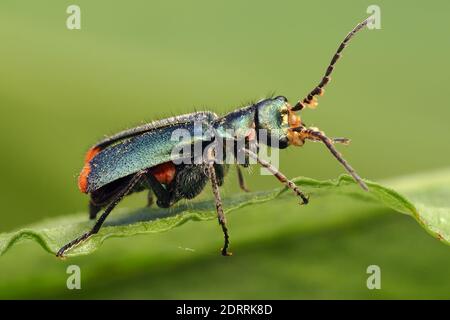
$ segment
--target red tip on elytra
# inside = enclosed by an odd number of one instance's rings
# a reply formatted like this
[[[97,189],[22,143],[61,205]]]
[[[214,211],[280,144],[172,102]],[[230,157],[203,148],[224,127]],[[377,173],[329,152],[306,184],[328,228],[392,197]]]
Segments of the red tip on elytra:
[[[89,163],[86,163],[81,172],[78,178],[78,186],[80,191],[84,193],[86,193],[88,184],[88,177],[91,169]]]
[[[94,147],[90,149],[89,149],[87,153],[86,152],[85,160],[85,164],[87,163],[95,157],[101,150],[102,149],[98,147]]]
[[[98,147],[93,147],[86,153],[85,160],[85,164],[79,176],[78,181],[78,186],[80,191],[84,193],[86,193],[88,184],[88,177],[91,170],[91,168],[89,162],[102,150]]]

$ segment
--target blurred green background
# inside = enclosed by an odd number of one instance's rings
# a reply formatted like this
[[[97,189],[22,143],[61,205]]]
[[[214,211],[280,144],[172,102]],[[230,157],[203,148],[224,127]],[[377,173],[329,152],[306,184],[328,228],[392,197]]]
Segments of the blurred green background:
[[[317,110],[302,112],[305,122],[319,127],[330,135],[352,137],[352,145],[341,150],[361,175],[374,181],[447,167],[450,151],[448,147],[450,110],[447,92],[450,62],[449,21],[449,1],[412,2],[408,1],[197,1],[49,1],[2,0],[0,4],[0,72],[1,214],[0,233],[43,219],[86,210],[87,197],[77,191],[76,180],[86,150],[104,135],[159,118],[203,109],[223,113],[274,92],[295,101],[315,86],[341,40],[363,18],[369,5],[375,4],[381,7],[382,29],[361,32],[347,49]],[[109,240],[93,255],[60,262],[32,243],[20,246],[0,258],[0,297],[55,298],[450,298],[448,271],[450,250],[429,236],[410,218],[393,214],[390,210],[342,199],[325,198],[341,203],[338,210],[331,204],[313,200],[309,208],[299,208],[294,199],[246,208],[229,217],[235,256],[227,260],[218,255],[222,235],[215,222],[190,223],[164,234]],[[310,144],[301,149],[293,148],[282,153],[281,168],[289,177],[302,175],[319,179],[335,178],[343,170],[320,145]],[[371,264],[381,265],[383,275],[382,290],[374,292],[366,289],[366,267]],[[66,266],[77,263],[83,271],[82,290],[74,292],[66,289]],[[278,187],[277,180],[254,171],[245,175],[252,190]],[[71,3],[81,6],[81,30],[67,30],[66,9]],[[140,207],[146,201],[144,193],[127,198],[121,206]],[[232,172],[223,192],[228,195],[239,192]]]

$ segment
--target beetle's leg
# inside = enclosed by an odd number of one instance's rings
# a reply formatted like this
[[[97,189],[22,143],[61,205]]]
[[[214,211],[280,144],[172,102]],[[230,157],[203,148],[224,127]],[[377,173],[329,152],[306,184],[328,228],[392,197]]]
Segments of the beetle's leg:
[[[93,235],[97,233],[100,229],[102,225],[110,213],[123,198],[123,197],[127,195],[140,180],[146,172],[145,170],[139,172],[135,174],[126,187],[122,189],[121,193],[118,193],[114,200],[108,205],[103,213],[97,221],[92,229],[81,236],[72,241],[65,245],[57,252],[56,256],[62,258],[65,252],[70,249],[82,242],[86,240]]]
[[[96,217],[98,213],[101,209],[102,207],[94,203],[95,202],[91,199],[89,202],[89,219],[91,220],[96,219]]]
[[[148,172],[146,175],[146,178],[149,185],[156,196],[157,198],[157,204],[158,206],[163,208],[167,208],[171,206],[171,196],[169,191],[165,189],[159,181],[154,177],[152,173]]]
[[[219,187],[213,160],[207,160],[206,167],[209,179],[211,180],[212,188],[214,194],[215,200],[216,209],[218,216],[218,220],[224,234],[224,245],[222,249],[222,256],[230,256],[233,254],[230,252],[228,252],[229,242],[229,238],[226,217],[223,208],[222,200],[221,199]]]
[[[97,190],[90,194],[89,207],[89,216],[90,220],[96,219],[98,212],[99,212],[116,198],[117,194],[121,192],[122,188],[119,186],[111,188],[101,188]],[[128,181],[121,186],[126,185],[130,182]]]
[[[262,159],[256,154],[252,151],[247,149],[244,149],[244,153],[245,152],[251,157],[256,160],[259,164],[265,168],[275,176],[278,180],[284,184],[290,189],[294,191],[302,200],[302,204],[308,204],[309,201],[307,196],[302,192],[294,182],[290,180],[284,175],[276,168],[271,165],[271,164],[263,159]]]
[[[250,192],[250,191],[247,187],[245,183],[242,171],[239,166],[238,164],[236,167],[237,168],[237,172],[239,184],[240,188],[245,192]]]
[[[366,184],[351,166],[342,156],[334,146],[333,143],[336,142],[342,143],[343,142],[348,144],[349,140],[344,138],[339,138],[331,139],[327,137],[324,133],[317,128],[304,128],[301,127],[293,129],[299,131],[303,139],[308,139],[312,140],[321,141],[329,150],[333,155],[343,166],[346,170],[361,187],[365,192],[370,190]]]
[[[130,175],[119,179],[112,182],[96,190],[90,194],[89,209],[89,216],[91,220],[96,218],[98,212],[100,212],[102,208],[106,208],[117,196],[121,191],[122,193],[123,188],[129,184],[134,175]],[[130,194],[134,192],[139,192],[147,188],[145,181],[140,182],[142,183],[137,183],[129,193]]]

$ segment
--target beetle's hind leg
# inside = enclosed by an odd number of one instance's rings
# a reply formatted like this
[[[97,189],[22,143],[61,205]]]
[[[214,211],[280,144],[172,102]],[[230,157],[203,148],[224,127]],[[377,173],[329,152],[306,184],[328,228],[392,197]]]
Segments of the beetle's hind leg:
[[[284,175],[276,168],[266,161],[262,159],[256,154],[250,150],[246,149],[244,149],[244,153],[245,152],[251,157],[256,160],[259,164],[265,168],[270,172],[281,182],[286,185],[289,189],[293,190],[296,194],[298,196],[301,198],[302,202],[301,204],[308,204],[309,200],[307,196],[302,192],[294,182],[290,180]]]
[[[65,252],[70,249],[74,247],[80,243],[86,240],[99,231],[102,225],[110,213],[125,196],[130,193],[146,172],[146,169],[137,173],[133,176],[129,182],[116,196],[112,202],[108,205],[103,213],[97,221],[92,229],[84,234],[63,246],[57,253],[56,256],[62,258]]]

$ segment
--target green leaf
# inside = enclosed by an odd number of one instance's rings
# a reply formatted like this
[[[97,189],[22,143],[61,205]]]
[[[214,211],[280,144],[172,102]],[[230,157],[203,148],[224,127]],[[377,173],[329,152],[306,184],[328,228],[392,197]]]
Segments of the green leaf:
[[[382,204],[398,212],[410,215],[425,229],[432,235],[446,244],[450,244],[450,170],[445,170],[432,174],[422,175],[388,181],[387,184],[403,192],[404,196],[390,188],[373,182],[366,181],[371,191],[367,192],[362,191],[349,176],[343,175],[336,180],[322,181],[301,177],[294,180],[306,193],[310,194],[313,202],[318,198],[332,194],[344,195],[356,200]],[[190,220],[204,221],[216,218],[214,203],[210,201],[184,203],[170,209],[149,208],[132,211],[124,209],[116,210],[108,220],[98,234],[68,252],[67,256],[85,255],[97,250],[104,241],[110,237],[123,237],[135,235],[167,231]],[[83,213],[49,220],[9,233],[0,234],[0,256],[15,244],[28,240],[33,240],[40,244],[45,250],[53,254],[62,246],[88,230],[94,222],[87,220],[87,214]],[[224,199],[224,205],[227,214],[244,206],[260,203],[293,195],[289,190],[283,188],[269,191],[246,193],[241,193]]]

